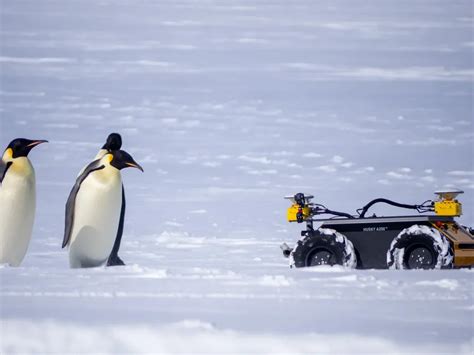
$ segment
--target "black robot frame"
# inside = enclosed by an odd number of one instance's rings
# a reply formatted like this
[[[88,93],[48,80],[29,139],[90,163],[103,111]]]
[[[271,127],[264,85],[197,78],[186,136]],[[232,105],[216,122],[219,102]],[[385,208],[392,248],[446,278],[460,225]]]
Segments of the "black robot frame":
[[[460,228],[464,228],[456,223],[453,217],[433,215],[416,215],[381,217],[374,216],[366,217],[368,209],[378,203],[385,203],[397,207],[416,210],[420,213],[430,212],[434,211],[434,202],[429,200],[420,205],[408,205],[381,198],[373,200],[357,211],[359,216],[354,216],[343,212],[333,211],[320,204],[311,204],[309,216],[304,216],[302,208],[308,206],[307,197],[300,193],[293,197],[295,203],[301,207],[296,217],[298,223],[306,222],[306,230],[301,232],[302,238],[299,245],[309,240],[318,241],[325,237],[319,231],[325,228],[333,230],[345,236],[353,245],[357,259],[357,269],[387,269],[387,253],[394,239],[405,229],[415,225],[432,227],[436,225],[454,224]],[[301,267],[317,265],[313,263],[308,256],[310,252],[293,254],[294,248],[290,248],[285,242],[281,247],[284,256],[294,258],[294,267]],[[323,214],[333,215],[333,218],[311,218],[313,216]],[[322,223],[316,231],[313,226],[314,222]],[[468,234],[472,234],[472,229],[466,229]],[[334,260],[331,264],[337,264],[341,263]],[[472,244],[467,248],[472,249]]]
[[[434,223],[439,222],[443,223],[454,222],[453,217],[431,216],[398,216],[396,217],[375,217],[356,219],[317,219],[312,221],[322,222],[321,228],[330,228],[346,236],[352,243],[356,252],[357,260],[357,268],[364,269],[382,269],[387,268],[387,264],[386,255],[394,238],[404,229],[415,225],[423,225],[430,226]],[[316,235],[317,232],[311,229],[301,232],[305,236]]]

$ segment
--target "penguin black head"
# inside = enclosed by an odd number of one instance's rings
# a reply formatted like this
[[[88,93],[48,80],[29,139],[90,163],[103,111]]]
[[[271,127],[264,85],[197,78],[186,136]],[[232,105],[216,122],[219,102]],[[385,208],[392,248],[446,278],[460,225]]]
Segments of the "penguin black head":
[[[112,157],[110,164],[119,170],[130,167],[136,168],[142,171],[143,172],[144,171],[142,167],[137,163],[136,163],[131,155],[125,151],[121,150],[117,150],[110,153]]]
[[[117,133],[110,133],[108,137],[106,141],[106,142],[102,148],[103,149],[105,149],[111,152],[114,151],[121,149],[122,143],[121,135]]]
[[[6,150],[11,150],[11,154],[12,158],[27,157],[32,148],[42,143],[45,143],[49,141],[45,140],[31,140],[23,138],[19,138],[12,140],[8,146],[7,146]]]

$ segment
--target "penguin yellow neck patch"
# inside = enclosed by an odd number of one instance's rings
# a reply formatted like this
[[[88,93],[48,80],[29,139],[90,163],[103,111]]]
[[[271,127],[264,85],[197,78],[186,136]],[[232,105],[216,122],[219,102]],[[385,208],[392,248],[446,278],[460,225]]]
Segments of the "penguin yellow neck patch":
[[[33,174],[34,174],[34,170],[30,162],[27,157],[19,157],[15,159],[14,164],[10,167],[11,171],[22,176],[29,176]]]

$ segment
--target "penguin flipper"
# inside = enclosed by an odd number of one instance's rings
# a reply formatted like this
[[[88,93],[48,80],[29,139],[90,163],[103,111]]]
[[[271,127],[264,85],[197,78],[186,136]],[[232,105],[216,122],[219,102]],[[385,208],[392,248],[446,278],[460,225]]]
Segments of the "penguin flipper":
[[[13,164],[12,162],[8,162],[6,163],[2,160],[0,158],[0,183],[2,183],[7,171],[12,164]]]
[[[66,204],[65,219],[65,229],[62,247],[63,248],[68,244],[71,236],[74,221],[75,203],[77,195],[80,189],[82,183],[87,177],[91,173],[98,170],[104,169],[106,165],[100,164],[100,159],[98,159],[89,164],[84,170],[78,177],[75,184],[72,189],[70,193]]]
[[[118,255],[119,250],[124,226],[124,220],[126,204],[124,187],[122,183],[122,201],[119,224],[116,237],[113,248],[107,262],[107,266],[114,266],[125,265]]]

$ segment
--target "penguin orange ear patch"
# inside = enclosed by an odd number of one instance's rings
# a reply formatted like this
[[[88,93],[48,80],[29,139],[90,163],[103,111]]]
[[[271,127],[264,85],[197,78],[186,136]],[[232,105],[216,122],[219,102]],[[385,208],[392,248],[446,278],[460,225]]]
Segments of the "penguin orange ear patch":
[[[113,158],[113,155],[111,154],[107,154],[107,157],[106,158],[109,163],[112,162]]]
[[[12,159],[13,155],[13,151],[12,148],[7,148],[4,154],[4,158],[5,160],[9,160]]]

